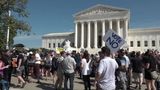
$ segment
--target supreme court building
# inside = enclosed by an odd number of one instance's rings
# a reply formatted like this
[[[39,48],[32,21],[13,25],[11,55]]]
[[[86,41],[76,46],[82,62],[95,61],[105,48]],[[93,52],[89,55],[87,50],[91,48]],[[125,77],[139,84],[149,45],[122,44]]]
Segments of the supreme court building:
[[[126,45],[125,43],[124,48],[129,48],[130,51],[134,51],[132,50],[139,51],[145,51],[148,49],[158,49],[159,51],[160,43],[160,28],[155,28],[135,29],[129,29],[130,17],[130,11],[127,9],[105,5],[97,4],[99,5],[96,5],[87,9],[81,11],[75,14],[74,13],[74,18],[75,32],[66,33],[68,32],[62,33],[53,33],[47,34],[42,37],[42,47],[45,48],[50,49],[54,49],[58,47],[63,47],[62,43],[67,39],[71,41],[71,46],[77,49],[77,50],[84,49],[89,50],[89,52],[95,53],[103,46],[105,46],[105,44],[103,40],[102,39],[106,32],[110,29],[115,30],[116,33],[126,40]]]

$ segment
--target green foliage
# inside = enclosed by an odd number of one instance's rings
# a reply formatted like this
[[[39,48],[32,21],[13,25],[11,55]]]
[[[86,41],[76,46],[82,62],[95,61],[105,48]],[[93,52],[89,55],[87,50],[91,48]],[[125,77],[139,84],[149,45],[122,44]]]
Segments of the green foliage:
[[[30,33],[31,28],[28,23],[23,20],[23,19],[28,17],[29,14],[26,9],[26,5],[28,1],[29,0],[0,0],[0,48],[4,48],[6,44],[6,38],[8,26],[10,31],[9,45],[12,46],[14,42],[13,39],[17,34],[18,33],[22,33],[22,32],[26,33]],[[9,11],[11,11],[11,15],[9,17]]]

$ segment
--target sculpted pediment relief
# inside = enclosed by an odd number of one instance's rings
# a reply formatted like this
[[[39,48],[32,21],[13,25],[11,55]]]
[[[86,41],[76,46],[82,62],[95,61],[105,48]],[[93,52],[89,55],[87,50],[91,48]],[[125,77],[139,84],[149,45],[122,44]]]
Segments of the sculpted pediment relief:
[[[77,16],[84,16],[88,15],[101,14],[112,12],[114,11],[110,9],[93,9],[95,10],[88,11],[83,13]]]
[[[115,12],[126,11],[126,9],[117,8],[105,5],[97,5],[92,7],[77,13],[77,14],[74,15],[77,17],[90,15],[100,14],[111,13],[113,12],[114,13]]]

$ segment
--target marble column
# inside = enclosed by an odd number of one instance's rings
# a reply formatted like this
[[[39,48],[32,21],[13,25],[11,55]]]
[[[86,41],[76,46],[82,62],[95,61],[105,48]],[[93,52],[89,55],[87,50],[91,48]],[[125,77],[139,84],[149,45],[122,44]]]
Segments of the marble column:
[[[82,22],[81,25],[81,48],[84,48],[84,22]]]
[[[124,38],[127,42],[128,34],[128,20],[127,18],[124,22],[124,26],[125,24],[124,29]]]
[[[109,20],[109,29],[113,30],[112,29],[112,20]]]
[[[87,48],[91,48],[90,47],[91,38],[90,40],[91,35],[90,37],[91,31],[90,33],[91,29],[91,22],[86,23],[88,24],[88,30],[87,35],[88,33],[87,38]]]
[[[97,29],[98,31],[97,27],[98,29],[97,22],[98,21],[95,21],[94,24],[94,48],[97,48]]]
[[[77,35],[78,31],[77,33],[78,29],[78,23],[76,21],[75,26],[75,48],[77,48]]]
[[[102,47],[105,46],[105,42],[103,41],[103,37],[105,34],[105,21],[106,20],[102,21]]]
[[[117,26],[117,34],[121,36],[120,31],[120,20],[116,20]]]

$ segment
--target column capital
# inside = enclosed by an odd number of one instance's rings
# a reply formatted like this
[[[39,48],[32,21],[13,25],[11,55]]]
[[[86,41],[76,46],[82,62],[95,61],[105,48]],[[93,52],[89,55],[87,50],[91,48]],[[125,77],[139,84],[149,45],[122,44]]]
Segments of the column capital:
[[[105,22],[107,20],[101,20],[101,22]]]
[[[129,19],[127,18],[125,19],[123,19],[129,21]]]
[[[82,22],[78,22],[81,23],[86,23],[84,21],[80,21]]]
[[[81,23],[78,21],[74,21],[75,25],[77,23]]]
[[[92,22],[93,21],[88,21],[86,22],[87,24]]]
[[[98,21],[97,19],[96,21],[92,21],[95,23],[99,22]]]
[[[122,20],[120,19],[115,19],[115,20],[120,22]]]
[[[125,22],[128,23],[130,21],[127,19],[125,19]]]
[[[113,19],[108,19],[108,21],[113,21]]]

